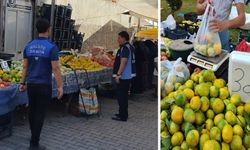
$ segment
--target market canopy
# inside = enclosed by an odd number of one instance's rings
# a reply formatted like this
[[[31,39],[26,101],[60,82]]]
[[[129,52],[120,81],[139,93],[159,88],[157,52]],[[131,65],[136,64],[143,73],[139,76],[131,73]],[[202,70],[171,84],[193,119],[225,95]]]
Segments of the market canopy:
[[[135,35],[135,37],[140,38],[148,39],[157,40],[158,38],[158,28],[152,28],[154,29],[149,29],[137,32]]]

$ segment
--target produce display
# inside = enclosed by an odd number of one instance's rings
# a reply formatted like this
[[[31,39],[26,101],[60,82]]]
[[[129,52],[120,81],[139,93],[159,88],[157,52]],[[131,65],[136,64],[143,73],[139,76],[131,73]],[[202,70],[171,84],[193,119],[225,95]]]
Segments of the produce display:
[[[103,69],[103,67],[99,64],[96,62],[91,61],[91,60],[86,57],[80,56],[77,57],[70,55],[66,56],[64,56],[59,59],[61,65],[63,65],[67,67],[67,65],[71,68],[75,70],[83,70],[85,69],[89,71],[95,71]]]
[[[161,49],[161,61],[163,61],[168,60],[171,56],[171,54],[169,50]]]
[[[1,70],[0,68],[0,79],[6,82],[19,83],[21,79],[22,73],[22,62],[20,61],[12,61],[11,64],[10,69],[9,71],[5,70]]]
[[[4,81],[0,79],[0,89],[5,89],[10,87],[10,84],[5,82]]]
[[[250,149],[250,103],[241,103],[241,97],[237,94],[230,95],[226,82],[222,79],[217,79],[213,71],[209,70],[203,70],[200,72],[194,72],[191,76],[189,80],[182,84],[177,82],[174,87],[174,91],[170,92],[167,96],[162,96],[161,105],[161,112],[160,117],[161,121],[161,149],[166,150],[170,149],[179,150],[197,149],[204,150],[219,150],[224,149],[241,150]]]
[[[60,64],[60,68],[62,75],[64,75],[72,72],[72,69],[67,67]]]
[[[113,67],[114,61],[115,61],[115,57],[114,56],[109,54],[104,53],[102,54],[98,54],[94,56],[92,56],[91,60],[96,62],[105,67]]]

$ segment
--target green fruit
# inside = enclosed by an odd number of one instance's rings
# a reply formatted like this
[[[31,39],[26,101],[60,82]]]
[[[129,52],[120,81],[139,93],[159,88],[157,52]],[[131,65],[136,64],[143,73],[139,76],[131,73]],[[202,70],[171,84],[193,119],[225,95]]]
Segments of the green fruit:
[[[181,150],[188,150],[189,148],[186,141],[184,141],[181,145]]]
[[[238,106],[237,109],[237,114],[243,116],[244,108],[244,106]]]
[[[199,141],[199,134],[197,130],[192,130],[190,131],[189,131],[186,137],[186,141],[189,147],[192,148],[196,147],[198,145]]]
[[[241,127],[245,127],[246,125],[246,123],[245,118],[240,115],[237,116],[238,120],[237,118],[237,124],[241,126]]]
[[[182,133],[181,132],[178,132],[174,133],[174,134],[171,138],[171,144],[174,146],[180,146],[182,143],[184,138]]]
[[[246,149],[250,148],[250,134],[245,134],[243,139],[243,143]]]
[[[224,119],[224,114],[219,114],[215,116],[214,119],[214,124],[217,126],[219,122],[223,119]]]
[[[209,109],[206,113],[206,117],[210,119],[213,119],[215,114],[214,114],[213,110]]]
[[[210,136],[211,140],[215,140],[220,141],[221,139],[221,130],[217,127],[212,127],[210,131]]]
[[[227,124],[226,124],[223,129],[222,132],[222,137],[224,142],[226,143],[230,143],[232,141],[233,137],[233,129],[231,125]]]
[[[163,131],[165,127],[165,121],[161,120],[160,124],[161,122],[161,131]]]
[[[165,121],[165,120],[167,116],[167,112],[166,111],[162,111],[160,115],[161,120]]]
[[[177,94],[176,98],[175,99],[175,104],[181,107],[185,105],[186,100],[186,96],[182,93],[181,94]]]
[[[230,145],[226,143],[222,142],[221,147],[222,145],[222,150],[230,150]]]
[[[228,122],[224,119],[220,120],[217,126],[217,128],[218,126],[221,131],[227,123]]]
[[[241,98],[239,94],[233,94],[230,99],[230,102],[234,104],[236,107],[240,105],[241,103]]]
[[[219,95],[219,88],[215,87],[216,86],[211,86],[210,89],[210,97],[215,98],[217,98]]]
[[[212,108],[215,113],[218,114],[222,112],[223,112],[225,106],[224,105],[223,101],[221,99],[217,98],[216,98],[212,104]]]
[[[195,87],[195,94],[200,96],[204,96],[208,97],[209,95],[209,90],[210,90],[209,86],[205,83],[202,83],[198,85]]]
[[[211,70],[204,70],[202,73],[203,78],[204,76],[204,81],[207,82],[211,82],[215,80],[216,78],[216,77],[213,71]]]
[[[209,107],[209,103],[210,103],[208,98],[206,97],[201,97],[200,101],[201,99],[201,109],[200,107],[201,111],[206,112],[207,111]]]
[[[229,95],[229,90],[228,92],[227,88],[220,88],[220,90],[219,95],[220,99],[224,100],[225,98],[226,100]]]
[[[172,121],[170,123],[169,131],[172,135],[180,130],[180,126]]]
[[[211,130],[211,129],[214,125],[214,123],[211,119],[207,119],[206,122],[206,128],[207,130]]]
[[[240,136],[236,135],[235,136],[234,134],[233,139],[230,145],[231,149],[232,150],[241,150],[242,148],[242,140]]]
[[[184,120],[188,122],[193,123],[195,120],[195,114],[193,110],[191,109],[185,109],[184,113],[183,117],[184,115]]]
[[[172,150],[181,150],[181,147],[179,146],[175,146],[175,148],[174,146]]]
[[[175,83],[175,91],[177,91],[181,85],[181,83]]]
[[[229,111],[227,113],[226,111],[225,117],[226,121],[233,126],[236,124],[237,124],[237,118],[233,112]]]
[[[198,110],[195,114],[195,121],[196,125],[202,125],[205,121],[205,116],[203,112],[199,111]]]
[[[200,143],[199,144],[200,150],[202,150],[204,145],[206,141],[210,140],[210,136],[207,134],[202,134],[200,138]]]
[[[185,86],[188,88],[193,89],[194,81],[190,80],[188,80],[187,82],[186,80]]]
[[[231,103],[226,106],[226,111],[232,111],[235,115],[237,110],[234,104]]]

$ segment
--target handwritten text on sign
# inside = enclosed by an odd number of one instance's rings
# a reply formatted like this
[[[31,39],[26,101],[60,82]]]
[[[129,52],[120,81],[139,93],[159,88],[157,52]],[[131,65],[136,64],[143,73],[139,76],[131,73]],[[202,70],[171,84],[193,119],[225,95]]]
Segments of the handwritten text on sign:
[[[229,64],[229,76],[228,83],[229,89],[231,94],[237,93],[240,95],[243,102],[250,102],[250,76],[249,78],[250,72],[250,53],[234,52],[232,53],[231,54]]]

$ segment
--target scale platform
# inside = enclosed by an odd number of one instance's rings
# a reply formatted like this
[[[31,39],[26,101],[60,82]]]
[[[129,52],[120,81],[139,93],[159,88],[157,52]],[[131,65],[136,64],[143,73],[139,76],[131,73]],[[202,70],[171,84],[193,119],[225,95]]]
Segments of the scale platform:
[[[230,55],[228,51],[224,50],[222,50],[222,52],[219,56],[213,57],[209,58],[211,57],[206,57],[199,54],[194,51],[189,55],[187,61],[190,63],[195,65],[206,69],[210,69],[214,71],[217,71],[224,62],[228,59]]]

